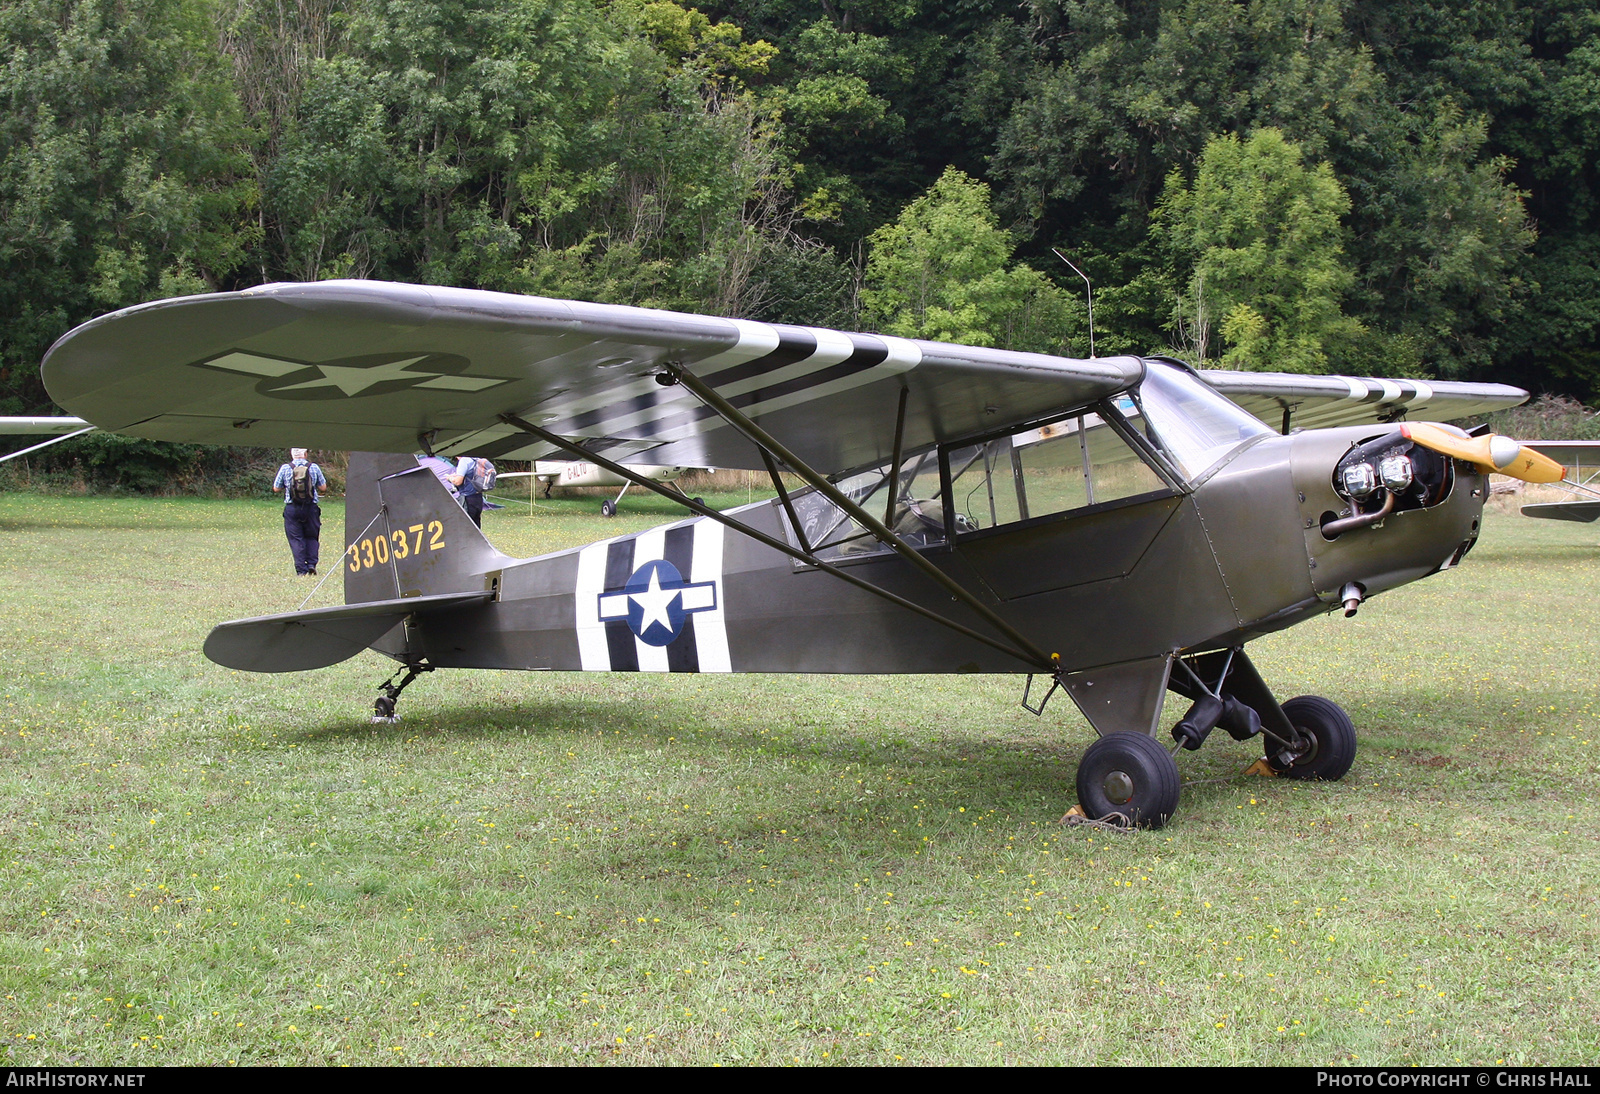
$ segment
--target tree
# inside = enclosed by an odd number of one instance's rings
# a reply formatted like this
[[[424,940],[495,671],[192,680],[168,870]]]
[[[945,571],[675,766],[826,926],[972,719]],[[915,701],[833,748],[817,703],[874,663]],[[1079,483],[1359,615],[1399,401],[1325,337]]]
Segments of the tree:
[[[1230,133],[1207,142],[1192,187],[1176,169],[1170,174],[1156,213],[1156,229],[1173,251],[1193,267],[1187,288],[1191,300],[1203,300],[1208,318],[1214,317],[1228,348],[1222,363],[1233,368],[1303,372],[1326,372],[1329,346],[1362,333],[1359,324],[1341,313],[1340,299],[1354,279],[1343,258],[1341,218],[1350,208],[1349,200],[1327,163],[1307,167],[1300,149],[1275,129],[1265,127],[1243,141]]]
[[[1077,330],[1080,316],[1070,297],[1036,270],[1021,264],[1006,267],[1014,246],[1010,236],[999,227],[990,205],[989,187],[950,167],[926,193],[909,204],[897,220],[872,233],[862,298],[865,316],[888,334],[976,345],[1060,353]]]
[[[214,9],[208,0],[10,0],[0,8],[0,291],[0,406],[6,413],[38,409],[47,402],[38,380],[38,362],[51,342],[74,325],[107,311],[152,299],[214,289],[243,262],[255,237],[251,215],[257,194],[247,154],[249,135],[243,124],[226,62],[214,44]]]

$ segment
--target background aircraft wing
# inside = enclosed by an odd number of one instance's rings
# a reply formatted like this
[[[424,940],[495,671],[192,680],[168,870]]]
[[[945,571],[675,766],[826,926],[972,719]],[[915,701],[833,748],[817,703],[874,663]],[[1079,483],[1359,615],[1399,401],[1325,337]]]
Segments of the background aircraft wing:
[[[421,433],[438,453],[522,459],[547,457],[554,449],[500,423],[500,414],[513,413],[611,458],[638,464],[762,468],[754,448],[681,386],[663,388],[654,378],[664,364],[679,362],[817,469],[827,473],[884,461],[891,456],[901,389],[908,390],[904,443],[908,449],[1005,426],[1124,389],[1142,377],[1143,363],[1132,357],[1081,360],[632,308],[448,288],[336,281],[280,285],[144,304],[91,321],[58,340],[43,364],[45,386],[59,405],[109,431],[160,440],[394,452],[417,452]]]
[[[1530,504],[1520,507],[1522,515],[1533,518],[1562,520],[1574,522],[1591,523],[1600,518],[1600,501],[1588,500]]]
[[[1319,428],[1401,420],[1452,421],[1522,404],[1529,395],[1519,388],[1498,384],[1227,371],[1202,369],[1198,375],[1220,392],[1274,428],[1282,429],[1287,411],[1290,427]]]
[[[75,432],[90,427],[91,423],[81,418],[69,416],[55,415],[57,416],[26,416],[18,417],[0,416],[0,436],[45,435],[57,435]]]
[[[1585,479],[1593,475],[1600,466],[1600,440],[1532,440],[1521,442],[1526,446],[1556,461],[1569,469],[1569,477]],[[1574,470],[1581,470],[1581,475],[1573,474]]]

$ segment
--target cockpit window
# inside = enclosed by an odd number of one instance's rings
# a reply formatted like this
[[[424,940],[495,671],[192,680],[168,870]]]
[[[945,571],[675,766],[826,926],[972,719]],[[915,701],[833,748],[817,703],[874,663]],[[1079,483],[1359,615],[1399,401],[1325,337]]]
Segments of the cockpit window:
[[[1133,392],[1114,401],[1125,418],[1154,444],[1188,479],[1195,479],[1243,441],[1256,436],[1273,434],[1273,430],[1195,377],[1178,368],[1153,361],[1148,364],[1145,380]]]
[[[1055,514],[1168,488],[1158,475],[1098,413],[1082,413],[1046,425],[948,451],[957,533]]]
[[[914,547],[932,546],[945,541],[944,513],[939,499],[939,468],[936,450],[908,458],[901,466],[896,485],[896,502],[888,517],[888,526],[904,541]],[[820,493],[808,489],[792,495],[792,503],[805,531],[806,541],[820,560],[836,561],[887,552],[889,548]],[[881,520],[885,519],[889,466],[883,466],[842,479],[835,484],[839,491]],[[791,530],[791,539],[798,547],[800,543]]]

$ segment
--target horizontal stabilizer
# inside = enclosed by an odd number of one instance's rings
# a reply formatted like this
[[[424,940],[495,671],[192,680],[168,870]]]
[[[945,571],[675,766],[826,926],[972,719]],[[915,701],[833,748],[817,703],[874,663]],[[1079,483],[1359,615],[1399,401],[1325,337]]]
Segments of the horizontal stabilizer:
[[[403,598],[264,616],[226,622],[214,627],[203,648],[208,659],[226,667],[253,672],[284,672],[309,670],[337,664],[364,650],[408,616],[453,608],[492,599],[492,590]]]
[[[1523,505],[1519,511],[1526,517],[1588,523],[1600,519],[1600,501],[1571,501]]]

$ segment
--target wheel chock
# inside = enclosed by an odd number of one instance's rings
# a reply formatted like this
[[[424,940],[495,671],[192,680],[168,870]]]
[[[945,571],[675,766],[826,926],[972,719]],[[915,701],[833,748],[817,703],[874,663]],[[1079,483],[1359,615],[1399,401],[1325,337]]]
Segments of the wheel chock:
[[[1086,820],[1090,819],[1079,804],[1075,804],[1060,820],[1058,823],[1063,824],[1069,824],[1074,823],[1079,819]]]
[[[1240,774],[1247,776],[1256,776],[1277,777],[1278,773],[1265,759],[1261,757]]]

